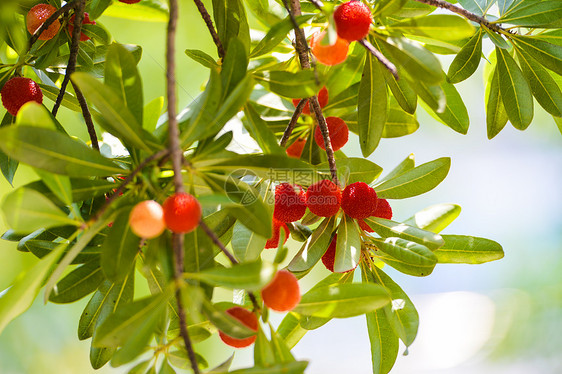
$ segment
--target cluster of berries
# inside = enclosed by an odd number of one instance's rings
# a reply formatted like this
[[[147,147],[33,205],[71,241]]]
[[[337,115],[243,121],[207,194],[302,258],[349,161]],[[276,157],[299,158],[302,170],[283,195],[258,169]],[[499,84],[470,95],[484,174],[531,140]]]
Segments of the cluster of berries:
[[[349,130],[345,121],[338,117],[325,117],[333,152],[340,149],[347,143],[349,135]],[[286,148],[286,152],[288,156],[295,158],[300,158],[307,140],[306,138],[299,138]],[[321,108],[324,108],[327,104],[329,100],[329,95],[325,86],[319,92],[317,96]],[[319,126],[316,126],[314,134],[314,139],[316,143],[321,149],[326,150],[323,137]],[[310,105],[308,99],[302,111],[302,114],[311,115]],[[292,101],[295,107],[297,106],[301,99],[293,99]]]
[[[367,5],[360,1],[353,0],[345,3],[337,7],[333,15],[337,33],[337,39],[332,45],[323,40],[326,35],[326,31],[319,31],[312,35],[309,44],[312,52],[320,63],[329,66],[339,64],[346,60],[350,42],[361,40],[368,35],[372,19],[372,15]]]
[[[288,183],[282,183],[275,188],[275,203],[273,217],[273,234],[266,244],[266,248],[276,248],[279,242],[281,227],[285,232],[286,241],[290,232],[286,223],[300,220],[304,216],[307,207],[314,214],[321,217],[331,217],[338,213],[341,208],[348,216],[357,220],[360,228],[368,232],[374,232],[363,220],[369,217],[378,217],[388,219],[392,219],[392,210],[387,200],[378,198],[375,190],[363,182],[357,182],[347,185],[343,191],[336,184],[329,180],[322,180],[311,185],[305,192],[302,187],[292,185]],[[330,245],[322,260],[324,264],[329,270],[333,271],[334,260],[337,237],[335,235]]]
[[[160,236],[166,228],[170,229],[173,233],[188,233],[196,229],[199,224],[202,212],[200,204],[195,197],[187,193],[176,193],[167,198],[162,206],[154,200],[146,200],[139,203],[132,209],[129,218],[130,227],[134,234],[145,239],[151,239]]]

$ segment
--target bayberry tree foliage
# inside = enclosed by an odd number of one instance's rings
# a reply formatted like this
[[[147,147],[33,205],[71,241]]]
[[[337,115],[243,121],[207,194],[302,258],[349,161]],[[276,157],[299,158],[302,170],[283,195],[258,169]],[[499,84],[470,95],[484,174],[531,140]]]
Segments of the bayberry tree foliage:
[[[217,333],[230,347],[254,346],[254,367],[232,371],[238,373],[304,373],[308,363],[294,358],[290,351],[308,331],[319,328],[332,319],[365,315],[375,373],[389,373],[397,357],[400,339],[407,347],[414,343],[419,323],[417,310],[403,290],[386,273],[387,266],[412,276],[429,276],[437,264],[454,263],[476,264],[503,258],[502,246],[490,239],[441,233],[459,214],[460,207],[451,203],[431,206],[403,222],[392,221],[392,200],[413,197],[433,189],[446,178],[451,162],[447,156],[416,166],[411,155],[381,178],[382,168],[368,159],[381,140],[412,134],[419,126],[416,114],[419,106],[445,125],[442,130],[467,134],[470,116],[455,85],[471,76],[485,62],[487,137],[495,137],[508,122],[522,131],[532,123],[534,100],[562,124],[562,2],[533,0],[459,0],[456,5],[442,0],[312,1],[286,0],[209,0],[182,1],[179,5],[201,14],[217,50],[214,56],[175,42],[178,0],[58,0],[28,1],[3,0],[0,4],[0,89],[5,113],[0,126],[0,169],[10,184],[20,163],[29,165],[41,179],[13,190],[1,204],[9,229],[1,239],[17,242],[19,250],[42,259],[0,296],[0,330],[28,308],[43,288],[45,302],[70,303],[89,296],[89,301],[77,325],[79,339],[91,339],[91,367],[136,363],[130,373],[173,373],[178,366],[199,373],[214,366],[213,373],[228,372],[231,360],[217,364],[198,354],[196,344]],[[98,19],[105,11],[114,16],[133,12],[146,18],[166,19],[166,97],[146,103],[137,64],[142,57],[142,46],[118,44]],[[186,49],[183,64],[200,63],[210,73],[204,91],[177,115],[174,48]],[[222,130],[229,121],[240,121],[262,150],[258,153],[239,153],[229,148],[234,133]],[[86,143],[75,138],[57,118],[60,106],[81,113],[91,139]],[[323,264],[333,273],[302,295],[298,280]],[[118,138],[128,154],[116,156],[97,139],[104,131]],[[350,141],[349,132],[357,134],[363,158],[346,156],[340,149]],[[234,290],[236,304],[212,298],[216,288]],[[269,309],[287,313],[278,327],[269,323]],[[135,289],[135,276],[145,278],[150,294]],[[250,33],[248,14],[261,23],[261,33]],[[454,55],[446,74],[437,55]],[[297,253],[288,252],[286,240],[303,243]],[[483,44],[493,45],[492,54],[483,55]]]

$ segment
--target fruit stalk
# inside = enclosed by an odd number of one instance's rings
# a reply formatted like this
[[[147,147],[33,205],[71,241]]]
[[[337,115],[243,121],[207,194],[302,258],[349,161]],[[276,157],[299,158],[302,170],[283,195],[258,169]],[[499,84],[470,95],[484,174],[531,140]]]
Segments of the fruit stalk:
[[[209,14],[201,0],[194,0],[199,12],[201,15],[207,27],[216,46],[218,54],[220,58],[224,58],[225,54],[225,51],[221,41],[215,29],[211,18]]]
[[[181,174],[183,155],[180,145],[176,108],[177,103],[175,77],[175,40],[177,27],[178,13],[178,4],[177,0],[169,0],[169,19],[167,29],[166,54],[166,69],[168,124],[168,151],[170,155],[172,163],[174,175],[173,179],[176,193],[184,193],[184,188]],[[178,312],[180,332],[185,345],[193,372],[196,374],[200,373],[196,357],[187,328],[185,311],[183,305],[181,290],[183,269],[183,252],[184,234],[178,233],[173,233],[172,238],[174,257],[174,276],[176,283],[176,299],[178,308]]]

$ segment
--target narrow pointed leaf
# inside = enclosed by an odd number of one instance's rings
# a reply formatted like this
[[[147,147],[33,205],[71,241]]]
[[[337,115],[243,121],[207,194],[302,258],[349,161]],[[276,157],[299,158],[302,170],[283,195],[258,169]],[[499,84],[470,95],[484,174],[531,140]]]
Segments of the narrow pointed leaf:
[[[90,261],[80,266],[71,272],[59,281],[51,293],[49,301],[56,303],[68,303],[76,301],[89,294],[95,291],[104,279],[103,273],[99,263],[99,258],[95,258]]]
[[[451,64],[447,74],[447,78],[450,83],[458,83],[470,77],[477,69],[482,55],[482,38],[483,34],[482,29],[479,29],[469,41],[464,45]]]
[[[461,206],[454,204],[436,204],[438,205],[433,205],[418,212],[403,223],[419,228],[436,233],[440,232],[456,219],[459,215],[461,211]]]
[[[553,71],[559,75],[562,75],[562,48],[558,45],[553,44],[543,40],[534,37],[518,36],[515,39],[517,46],[525,51],[543,66]]]
[[[508,119],[507,113],[505,109],[501,95],[499,83],[499,74],[496,67],[491,74],[486,87],[486,93],[485,97],[486,105],[486,113],[487,133],[488,139],[492,139],[504,128],[507,123]]]
[[[289,264],[288,269],[293,272],[300,272],[308,270],[318,262],[327,250],[332,238],[332,234],[335,222],[335,217],[330,217],[324,219],[320,225],[313,231],[313,233],[305,243],[297,254]]]
[[[202,305],[202,311],[219,330],[234,338],[241,339],[256,335],[256,331],[252,330],[235,318],[225,312],[220,310],[206,299],[204,299]]]
[[[442,235],[445,242],[443,246],[434,252],[438,259],[439,263],[452,263],[479,264],[497,260],[504,257],[504,252],[501,245],[494,241],[488,239],[476,237],[459,235]]]
[[[375,232],[383,238],[391,238],[396,237],[423,245],[431,250],[435,250],[444,245],[444,240],[440,235],[405,224],[392,221],[381,218],[370,217],[363,220],[375,231]]]
[[[437,258],[435,254],[425,246],[414,242],[398,238],[392,238],[380,239],[372,238],[371,240],[376,246],[378,250],[373,254],[384,262],[399,271],[409,275],[418,276],[426,276],[431,274],[437,263]]]
[[[343,218],[340,222],[337,232],[338,233],[336,247],[334,262],[334,272],[342,273],[354,269],[358,264],[361,257],[361,238],[354,219],[346,215]]]
[[[266,262],[257,261],[255,262],[241,263],[228,268],[220,267],[210,268],[198,273],[187,273],[186,276],[190,278],[199,280],[215,286],[225,287],[233,289],[258,290],[270,282],[275,273],[275,269],[273,265]]]

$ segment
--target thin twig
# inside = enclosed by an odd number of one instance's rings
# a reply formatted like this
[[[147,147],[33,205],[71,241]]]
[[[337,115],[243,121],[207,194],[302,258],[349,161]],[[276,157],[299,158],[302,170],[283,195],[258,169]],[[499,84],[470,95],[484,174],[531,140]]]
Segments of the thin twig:
[[[58,9],[48,18],[45,21],[34,33],[29,40],[28,46],[28,50],[31,50],[32,47],[38,39],[40,35],[52,25],[62,14],[67,12],[71,9],[76,7],[76,1],[69,1],[62,7]]]
[[[75,71],[79,47],[82,24],[84,17],[85,0],[76,0],[74,3],[74,13],[75,17],[70,50],[69,60],[65,71],[65,75],[58,95],[52,110],[53,115],[55,118],[62,102],[68,83],[69,83],[71,74]]]
[[[113,202],[124,190],[127,185],[131,183],[136,175],[145,167],[151,162],[162,158],[169,154],[168,149],[164,149],[148,157],[141,162],[123,181],[111,196],[109,196],[104,204],[98,210],[95,215],[90,218],[90,223],[97,221],[105,212]]]
[[[178,15],[178,0],[169,0],[169,18],[167,30],[166,55],[166,73],[168,109],[168,150],[170,154],[173,168],[174,175],[173,179],[176,193],[184,193],[184,188],[181,172],[183,155],[180,145],[179,136],[179,129],[176,110],[177,101],[176,94],[176,86],[175,43]],[[193,346],[187,329],[185,312],[181,293],[182,275],[184,271],[184,234],[173,233],[172,238],[173,248],[175,264],[174,269],[174,277],[177,284],[176,295],[180,330],[190,362],[194,374],[199,374],[200,372]]]
[[[502,33],[507,31],[497,24],[492,23],[483,17],[468,11],[460,7],[443,0],[415,0],[415,1],[436,7],[443,8],[460,15],[472,21],[480,24],[497,33]]]
[[[225,51],[221,41],[214,27],[213,23],[209,14],[201,0],[194,0],[195,3],[204,21],[205,22],[213,40],[217,48],[218,54],[220,58],[224,58],[225,54]]]
[[[308,100],[308,99],[305,98],[300,100],[296,107],[288,126],[287,127],[284,132],[283,136],[280,142],[280,147],[285,147],[285,146],[295,127],[299,118],[302,113],[302,111]]]
[[[366,39],[362,39],[357,41],[363,46],[390,72],[395,78],[396,80],[400,80],[396,66],[391,62]]]
[[[93,148],[99,151],[100,150],[97,136],[91,114],[85,98],[83,94],[77,85],[73,81],[72,83],[73,87],[78,101],[80,105],[82,112],[87,128],[88,132]]]
[[[299,57],[300,63],[303,70],[311,67],[310,62],[309,55],[308,57],[309,50],[303,30],[299,26],[297,22],[295,17],[302,15],[301,7],[299,0],[291,0],[291,6],[287,5],[287,0],[283,0],[283,3],[288,13],[294,28],[295,36],[295,48]]]
[[[334,153],[332,146],[326,121],[321,109],[317,96],[310,97],[310,106],[314,112],[323,138],[326,152],[330,169],[331,177],[333,182],[337,185],[340,185],[337,176],[337,170]]]
[[[232,253],[227,249],[210,227],[202,220],[200,220],[199,227],[201,227],[206,234],[230,261],[234,265],[239,263]],[[255,310],[259,310],[260,308],[258,304],[255,296],[252,292],[248,292],[248,295],[252,303]]]

